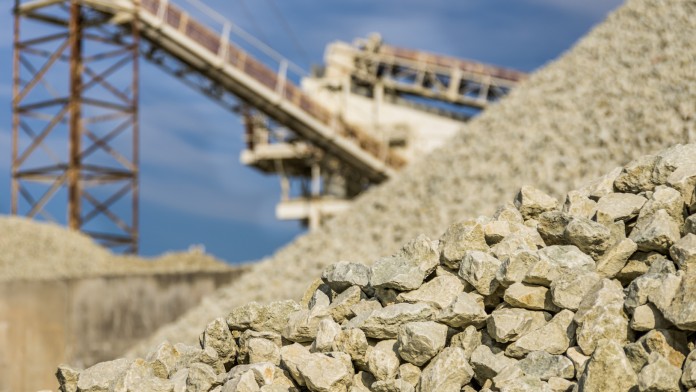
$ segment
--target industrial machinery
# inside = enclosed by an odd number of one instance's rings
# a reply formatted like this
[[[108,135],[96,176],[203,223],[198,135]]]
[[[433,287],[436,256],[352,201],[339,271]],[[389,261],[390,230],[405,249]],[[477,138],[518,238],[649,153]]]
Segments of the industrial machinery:
[[[410,162],[433,149],[458,130],[469,117],[504,96],[525,75],[512,70],[385,45],[377,35],[351,44],[336,42],[327,47],[325,67],[307,75],[298,67],[197,0],[186,0],[200,18],[167,0],[15,0],[12,184],[12,213],[33,217],[40,215],[52,220],[44,206],[62,191],[68,199],[68,227],[87,232],[107,247],[137,253],[138,235],[138,63],[139,55],[244,118],[247,146],[240,158],[243,163],[281,177],[281,201],[276,210],[280,219],[298,219],[315,228],[324,218],[344,210],[352,199],[371,185],[385,181]],[[66,154],[55,154],[45,143],[52,137],[68,139]]]

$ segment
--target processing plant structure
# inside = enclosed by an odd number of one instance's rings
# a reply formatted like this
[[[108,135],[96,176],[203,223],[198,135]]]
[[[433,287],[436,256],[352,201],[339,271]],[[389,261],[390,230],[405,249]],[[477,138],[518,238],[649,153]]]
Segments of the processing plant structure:
[[[139,58],[144,58],[243,118],[246,148],[241,154],[241,163],[280,176],[281,196],[276,212],[279,219],[297,219],[314,229],[325,218],[345,210],[353,198],[372,185],[383,182],[414,160],[442,144],[470,117],[507,94],[526,75],[513,70],[387,45],[376,35],[350,43],[334,42],[327,47],[324,66],[308,73],[197,0],[175,5],[166,0],[15,0],[13,80],[12,214],[55,220],[46,207],[51,199],[67,198],[67,226],[86,232],[106,247],[127,252],[138,252],[139,125],[138,120]],[[61,154],[49,149],[47,141],[62,137],[67,150]]]

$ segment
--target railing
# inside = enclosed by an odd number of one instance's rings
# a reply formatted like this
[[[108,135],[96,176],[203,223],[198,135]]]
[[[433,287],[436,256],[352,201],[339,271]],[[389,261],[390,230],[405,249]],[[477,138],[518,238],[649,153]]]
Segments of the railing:
[[[378,158],[384,157],[384,147],[382,143],[353,126],[336,120],[330,112],[318,104],[293,83],[290,75],[303,76],[305,73],[300,67],[283,57],[278,53],[197,0],[185,0],[200,12],[220,26],[220,33],[204,25],[167,0],[141,0],[141,8],[155,16],[164,23],[175,29],[219,57],[222,63],[233,66],[277,94],[281,99],[293,104],[323,124],[336,130],[338,134],[354,141],[365,151]],[[230,42],[233,36],[242,39],[254,49],[277,64],[278,72],[274,71],[246,51]],[[384,161],[390,166],[400,169],[405,163],[404,159],[389,151]]]

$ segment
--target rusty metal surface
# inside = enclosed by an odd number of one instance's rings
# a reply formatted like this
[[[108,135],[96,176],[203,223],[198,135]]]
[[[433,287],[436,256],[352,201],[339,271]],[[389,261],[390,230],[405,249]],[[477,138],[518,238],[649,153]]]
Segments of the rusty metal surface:
[[[15,12],[13,65],[12,138],[12,213],[64,223],[71,228],[91,235],[104,246],[130,253],[138,251],[138,76],[139,40],[137,16],[132,20],[130,32],[116,34],[106,18],[85,8],[79,0],[66,0],[45,6],[32,15]],[[50,203],[60,197],[67,197],[67,217],[64,222],[50,214]],[[47,21],[64,31],[41,34],[30,28]],[[65,149],[56,150],[55,137],[67,135]],[[131,78],[125,89],[114,77],[125,75]],[[113,141],[119,136],[131,139],[126,147]],[[68,71],[67,86],[53,86],[57,80],[65,79],[66,67]],[[20,1],[16,0],[15,10],[19,9]]]

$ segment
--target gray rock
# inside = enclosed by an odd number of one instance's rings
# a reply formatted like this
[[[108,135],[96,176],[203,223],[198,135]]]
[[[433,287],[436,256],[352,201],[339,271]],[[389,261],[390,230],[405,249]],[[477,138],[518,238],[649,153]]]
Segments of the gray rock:
[[[309,355],[305,360],[297,365],[297,370],[305,382],[308,389],[313,392],[346,392],[351,384],[352,376],[348,371],[344,363],[339,359],[333,358],[321,353],[315,353]]]
[[[369,389],[373,383],[376,382],[375,378],[368,372],[364,371],[360,371],[354,375],[351,387],[349,391],[352,392],[373,392]]]
[[[188,369],[188,376],[186,380],[186,391],[195,392],[207,392],[218,383],[218,378],[213,368],[209,365],[202,363],[193,363]]]
[[[272,302],[267,305],[261,305],[255,302],[252,302],[235,309],[227,316],[226,321],[231,331],[242,331],[248,329],[252,329],[258,331],[272,331],[280,334],[287,324],[289,315],[301,309],[300,305],[296,301],[290,300]]]
[[[597,259],[596,268],[598,274],[603,277],[612,278],[616,276],[624,267],[630,258],[637,250],[637,244],[632,240],[628,238],[624,238],[613,246],[605,253]]]
[[[647,365],[643,367],[638,375],[638,385],[641,392],[645,391],[656,392],[680,392],[680,388],[679,383],[681,375],[681,369],[673,366],[663,357],[656,353],[652,353],[649,358]]]
[[[531,310],[544,310],[554,312],[561,310],[552,301],[551,293],[549,289],[545,287],[526,284],[524,283],[516,283],[505,289],[504,300],[505,302],[513,306]]]
[[[573,310],[577,310],[582,300],[587,294],[601,279],[599,273],[584,271],[580,271],[576,274],[564,274],[554,280],[551,284],[550,290],[552,302],[558,307]]]
[[[451,304],[446,308],[437,313],[436,320],[450,326],[456,328],[460,328],[472,325],[479,327],[484,324],[488,316],[485,311],[484,302],[483,297],[475,293],[466,293],[464,292],[459,294]]]
[[[681,379],[683,385],[688,388],[696,388],[696,350],[692,350],[686,359],[683,368],[683,373]]]
[[[619,272],[615,277],[617,279],[621,282],[623,286],[627,286],[634,280],[640,276],[648,272],[649,268],[647,264],[637,260],[629,259],[625,266]]]
[[[585,366],[590,357],[583,354],[581,349],[576,346],[572,346],[574,347],[569,347],[565,354],[567,358],[570,359],[574,366],[576,378],[579,378],[582,373],[584,372]]]
[[[523,335],[507,347],[505,351],[506,355],[516,358],[520,358],[529,353],[535,351],[545,351],[553,355],[563,354],[568,348],[571,342],[574,338],[575,330],[575,326],[573,322],[574,313],[568,310],[563,310],[554,316],[552,320],[541,327],[533,330]]]
[[[503,220],[493,220],[483,225],[484,234],[486,242],[489,246],[496,244],[503,240],[506,237],[511,234],[513,229],[510,222]]]
[[[459,269],[459,264],[466,252],[474,250],[485,251],[489,249],[485,239],[485,233],[481,224],[474,220],[467,220],[452,225],[448,228],[440,239],[439,248],[442,263],[447,267],[453,269]]]
[[[530,186],[523,186],[520,190],[515,198],[514,203],[525,220],[532,219],[536,219],[544,212],[557,209],[558,205],[558,201],[554,198],[537,189]]]
[[[318,328],[320,323],[323,319],[330,318],[330,316],[327,308],[318,306],[311,309],[305,309],[297,311],[289,315],[286,325],[281,334],[284,338],[293,342],[312,342],[316,337]]]
[[[654,189],[655,185],[652,181],[652,173],[658,158],[656,155],[646,155],[628,163],[622,170],[614,183],[614,188],[620,192],[629,193],[639,193],[645,191],[650,191]]]
[[[131,365],[132,360],[126,359],[119,359],[111,361],[103,362],[99,363],[80,372],[79,378],[77,383],[77,387],[80,392],[104,392],[112,390],[117,382]]]
[[[694,234],[688,233],[674,244],[670,249],[670,255],[680,270],[684,270],[685,272],[696,271],[696,235]]]
[[[280,362],[280,348],[282,344],[282,340],[281,335],[273,332],[259,332],[251,330],[246,330],[239,336],[239,363],[244,364],[250,364],[268,362],[278,365]]]
[[[436,309],[443,309],[450,305],[455,299],[459,293],[463,292],[464,286],[458,277],[454,276],[437,276],[424,284],[416,290],[401,293],[397,296],[397,300],[401,302],[414,303],[423,302],[431,305]]]
[[[332,319],[330,318],[326,318],[321,320],[318,326],[316,337],[312,344],[310,351],[313,352],[328,352],[332,351],[335,338],[341,331],[341,326]]]
[[[551,377],[547,382],[549,387],[552,392],[572,392],[577,385],[576,383],[562,378],[556,377]]]
[[[353,361],[358,364],[365,363],[365,357],[368,347],[368,343],[365,335],[363,331],[357,328],[349,328],[341,331],[337,334],[333,342],[332,350],[343,352],[349,355]]]
[[[581,302],[575,315],[574,320],[578,326],[576,334],[578,344],[586,355],[591,354],[599,341],[604,339],[615,340],[622,345],[628,342],[629,336],[628,319],[623,309],[624,301],[624,290],[618,281],[603,279],[585,297]]]
[[[515,341],[521,336],[531,331],[542,327],[551,317],[548,313],[515,308],[501,308],[492,312],[487,321],[487,330],[491,337],[497,341],[503,343]]]
[[[477,330],[475,326],[469,326],[464,329],[464,331],[456,334],[451,337],[450,346],[454,347],[458,347],[463,349],[466,357],[470,358],[471,354],[476,348],[482,344],[482,333]]]
[[[543,351],[536,351],[530,353],[516,364],[526,375],[537,377],[545,381],[549,380],[552,377],[558,377],[568,379],[572,379],[575,374],[575,369],[571,360],[561,355],[553,355]]]
[[[654,329],[659,329],[668,328],[672,326],[670,322],[666,320],[660,311],[651,303],[647,303],[647,304],[636,307],[631,318],[630,327],[635,331],[648,331]]]
[[[511,254],[503,260],[500,267],[496,273],[496,279],[502,286],[507,287],[517,282],[522,282],[530,268],[537,263],[540,259],[536,251],[522,250]]]
[[[156,375],[149,363],[142,359],[135,359],[129,366],[118,380],[111,390],[119,392],[172,392],[174,387],[173,383]]]
[[[524,219],[519,211],[515,206],[514,203],[508,201],[501,205],[495,212],[493,216],[494,220],[499,220],[506,221],[512,223],[518,223],[520,224],[524,222]]]
[[[440,392],[459,392],[463,386],[470,382],[474,373],[466,358],[462,349],[451,347],[447,347],[440,352],[426,367],[422,372],[418,389],[419,392],[437,391]]]
[[[554,210],[545,212],[539,216],[537,230],[546,245],[567,245],[568,243],[565,235],[565,231],[567,226],[573,218],[570,214],[556,210]]]
[[[352,286],[357,286],[363,288],[368,286],[370,279],[370,268],[360,263],[345,261],[339,261],[339,262],[329,265],[322,273],[321,279],[333,290],[339,293]]]
[[[422,235],[403,246],[401,250],[394,255],[390,257],[380,259],[372,266],[370,274],[370,285],[375,288],[387,288],[404,291],[417,289],[422,284],[424,279],[434,271],[438,264],[439,254],[432,241]]]
[[[665,318],[681,330],[696,331],[696,271],[685,274],[682,278],[672,300],[666,308],[656,301],[652,301],[662,312]],[[665,303],[670,293],[669,286],[659,288],[669,292],[662,296]],[[652,296],[658,296],[656,293]]]
[[[502,370],[514,365],[518,362],[514,359],[506,357],[502,351],[495,355],[487,345],[481,345],[472,352],[470,359],[470,363],[474,372],[474,376],[479,383],[482,384],[487,380],[494,379]]]
[[[357,286],[351,286],[336,296],[328,307],[328,311],[331,316],[336,322],[341,323],[354,315],[352,307],[357,304],[362,300],[366,299],[366,297],[362,290]]]
[[[538,251],[539,259],[527,272],[523,281],[526,283],[542,285],[548,287],[555,280],[564,274],[572,273],[574,274],[580,271],[594,271],[595,264],[592,258],[579,250],[576,246],[572,245],[562,246],[554,245],[542,249]]]
[[[665,255],[668,250],[679,238],[679,224],[675,219],[670,216],[666,210],[659,210],[652,214],[639,218],[629,237],[638,245],[638,249],[642,251],[656,251]]]
[[[651,330],[636,341],[645,351],[647,356],[656,353],[667,359],[674,367],[681,368],[688,352],[688,346],[686,333],[676,330]]]
[[[592,181],[578,190],[583,194],[594,200],[597,200],[606,195],[615,191],[613,185],[616,179],[620,174],[623,169],[622,167],[617,167],[608,173]]]
[[[637,377],[621,346],[618,342],[611,340],[603,340],[597,343],[596,349],[585,365],[585,369],[578,381],[578,389],[585,391],[623,391],[627,392],[632,391],[636,388],[638,381]]]
[[[392,379],[386,380],[377,381],[371,385],[372,392],[414,392],[415,390],[414,386],[407,382],[403,380],[397,379]]]
[[[175,372],[176,365],[179,360],[180,354],[178,350],[173,345],[167,341],[165,341],[158,346],[155,350],[151,352],[146,356],[146,360],[150,361],[153,367],[160,368],[163,377],[169,377]]]
[[[422,373],[420,368],[410,363],[405,363],[400,365],[398,371],[397,378],[402,380],[410,384],[415,388],[418,384],[420,379],[421,373]]]
[[[413,290],[419,288],[425,278],[425,272],[421,269],[420,265],[412,260],[396,256],[392,256],[380,259],[372,266],[371,270],[370,285],[376,288],[386,288],[401,291]]]
[[[515,224],[517,225],[517,229],[491,248],[491,253],[500,260],[504,260],[514,253],[524,250],[534,251],[544,246],[544,242],[536,229],[523,225]]]
[[[72,368],[67,365],[62,364],[58,366],[56,374],[60,387],[60,392],[78,392],[77,386],[79,375],[79,371]]]
[[[569,243],[576,246],[583,252],[591,256],[596,260],[608,250],[611,244],[612,236],[610,230],[605,226],[599,223],[590,220],[586,218],[581,218],[577,217],[572,219],[565,228],[564,236]]]
[[[544,392],[550,392],[551,390],[549,385],[537,377],[530,375],[526,375],[518,366],[511,366],[504,369],[497,376],[493,378],[492,383],[495,387],[496,390],[510,392],[516,391],[523,392],[531,392],[535,391]]]
[[[678,144],[658,154],[658,158],[653,171],[652,181],[656,184],[665,184],[671,174],[681,167],[694,167],[696,164],[696,146],[690,144],[684,145]]]
[[[299,366],[310,361],[312,355],[308,349],[297,343],[293,343],[295,344],[283,346],[281,349],[281,363],[284,369],[288,371],[295,382],[301,386],[305,386],[306,384],[303,374],[299,371]]]
[[[668,309],[679,289],[683,276],[667,273],[648,273],[637,278],[630,283],[626,291],[625,307],[630,313],[638,306],[647,304],[650,300],[665,316]]]
[[[596,217],[598,223],[607,224],[617,221],[627,221],[636,217],[647,200],[644,196],[628,193],[611,193],[600,198],[597,204],[597,208]]]
[[[597,203],[578,191],[570,191],[566,196],[562,209],[563,212],[571,216],[576,216],[590,219],[595,215],[597,208]]]
[[[695,201],[694,195],[696,186],[696,167],[685,166],[677,169],[668,177],[667,184],[670,187],[678,191],[682,197],[683,203],[689,206],[693,206]]]
[[[247,371],[236,375],[235,377],[229,379],[222,387],[221,392],[256,392],[261,390],[257,382],[254,374],[252,370],[247,370]]]
[[[399,326],[409,322],[431,320],[434,313],[433,307],[422,303],[414,304],[400,303],[398,304],[390,305],[372,312],[360,322],[356,323],[355,327],[361,328],[367,337],[379,339],[396,339]]]
[[[397,340],[393,339],[379,341],[368,353],[367,356],[367,366],[370,373],[374,376],[376,380],[385,380],[394,379],[396,376],[399,368],[400,362],[397,350],[398,345]]]
[[[683,221],[684,205],[684,201],[679,191],[667,186],[658,186],[652,194],[642,209],[639,215],[639,219],[643,217],[651,216],[659,210],[664,209],[673,219],[681,224]]]
[[[234,339],[224,318],[217,318],[208,324],[200,338],[201,347],[211,347],[217,352],[218,356],[223,363],[235,362],[238,347]]]
[[[684,234],[690,233],[692,234],[696,234],[696,214],[693,214],[688,217],[685,220],[683,231]]]
[[[501,263],[498,259],[486,253],[479,251],[467,251],[464,256],[460,264],[459,275],[470,284],[481,294],[485,296],[492,294],[499,285],[495,277]]]
[[[417,366],[421,366],[427,362],[443,349],[446,342],[448,329],[447,326],[431,321],[413,322],[402,325],[398,331],[398,354],[404,360]]]
[[[234,366],[227,374],[227,379],[236,379],[248,373],[254,377],[254,380],[259,387],[272,384],[277,373],[281,373],[283,372],[272,363],[265,362],[263,363],[259,363]]]

